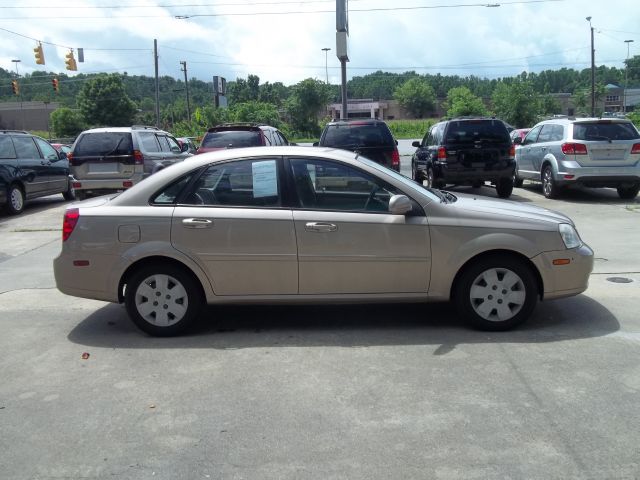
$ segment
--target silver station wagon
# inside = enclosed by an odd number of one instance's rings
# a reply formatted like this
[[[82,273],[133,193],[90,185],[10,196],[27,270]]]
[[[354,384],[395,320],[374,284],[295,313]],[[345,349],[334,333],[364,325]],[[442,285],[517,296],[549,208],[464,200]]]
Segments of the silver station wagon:
[[[554,299],[578,294],[586,290],[593,265],[593,251],[581,241],[572,221],[560,213],[519,203],[429,189],[389,169],[352,152],[315,147],[268,147],[224,150],[200,155],[162,170],[119,195],[105,196],[70,205],[64,214],[62,251],[54,262],[56,285],[64,294],[124,304],[132,320],[143,332],[164,337],[182,332],[197,318],[204,304],[229,303],[443,301],[453,300],[460,315],[477,328],[496,330],[510,329],[530,316],[538,299]]]

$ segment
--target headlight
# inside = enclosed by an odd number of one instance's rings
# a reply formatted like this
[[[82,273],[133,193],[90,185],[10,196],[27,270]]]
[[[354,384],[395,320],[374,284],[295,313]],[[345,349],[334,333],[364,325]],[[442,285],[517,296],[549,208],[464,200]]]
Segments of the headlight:
[[[568,224],[559,224],[559,232],[566,247],[568,249],[579,247],[582,243],[577,231],[572,225]]]

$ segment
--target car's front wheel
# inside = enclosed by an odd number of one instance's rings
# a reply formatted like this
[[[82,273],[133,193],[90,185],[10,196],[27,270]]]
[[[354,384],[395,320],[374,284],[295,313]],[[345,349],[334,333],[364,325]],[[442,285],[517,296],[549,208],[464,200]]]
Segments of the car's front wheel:
[[[432,167],[428,166],[430,167],[427,167],[425,178],[426,182],[426,186],[430,188],[434,188],[434,173]]]
[[[142,267],[131,276],[127,283],[125,293],[125,303],[128,314],[134,323],[143,331],[153,336],[172,336],[182,333],[197,317],[204,302],[201,287],[191,273],[182,268],[172,265],[159,264]]]
[[[7,202],[5,207],[8,214],[13,215],[17,215],[23,212],[25,205],[25,197],[23,191],[19,185],[15,184],[10,186],[7,197]]]
[[[530,267],[517,258],[503,255],[498,256],[493,255],[478,260],[466,268],[459,278],[455,287],[454,300],[459,313],[474,326],[481,329],[496,331],[509,329],[525,321],[531,314],[535,306],[538,294],[534,275]]]
[[[621,199],[633,199],[637,196],[640,191],[640,184],[636,184],[631,186],[623,186],[617,187],[617,193]]]
[[[416,163],[412,163],[412,179],[422,185],[423,179],[423,173],[419,170],[418,170],[416,165],[414,164]]]

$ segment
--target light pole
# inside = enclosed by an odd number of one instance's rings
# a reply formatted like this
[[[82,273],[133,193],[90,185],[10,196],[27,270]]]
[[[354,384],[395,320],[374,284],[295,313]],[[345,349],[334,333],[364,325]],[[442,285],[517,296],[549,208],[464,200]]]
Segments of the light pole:
[[[589,23],[590,27],[591,41],[591,116],[595,118],[595,61],[594,38],[594,29],[591,23],[591,15],[585,18]]]
[[[326,77],[326,81],[327,85],[329,84],[328,79],[328,59],[328,51],[330,51],[332,49],[328,47],[325,47],[321,50],[325,52],[325,65]]]
[[[634,42],[634,40],[630,39],[632,40],[627,40],[623,41],[627,44],[627,61],[625,62],[626,66],[625,73],[625,83],[623,99],[623,113],[626,113],[627,94],[628,82],[628,69],[629,51],[630,43]]]
[[[23,101],[22,90],[19,91],[20,101],[21,118],[22,122],[22,130],[26,129],[25,128],[25,120],[23,106]],[[18,63],[22,62],[21,61],[20,59],[13,59],[11,60],[14,64],[15,62],[16,75],[16,79],[17,81],[19,77],[18,68]]]

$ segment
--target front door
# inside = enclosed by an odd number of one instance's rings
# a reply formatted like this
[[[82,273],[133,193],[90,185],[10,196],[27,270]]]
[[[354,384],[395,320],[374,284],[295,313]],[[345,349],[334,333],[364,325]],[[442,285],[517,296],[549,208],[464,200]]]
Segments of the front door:
[[[424,215],[407,216],[390,214],[387,209],[391,196],[402,192],[365,171],[327,160],[290,158],[290,168],[300,205],[292,211],[298,245],[299,271],[299,293],[304,294],[424,293],[428,290],[431,264],[428,225]]]
[[[26,197],[31,198],[45,193],[48,189],[49,176],[48,172],[49,168],[47,164],[49,161],[42,157],[34,141],[33,137],[29,136],[21,136],[15,135],[13,141],[17,157],[18,172],[17,177],[20,178],[25,188]]]
[[[282,207],[280,180],[281,159],[271,158],[244,159],[210,165],[191,187],[174,211],[171,236],[173,246],[198,262],[212,281],[215,294],[221,296],[267,295],[298,294],[298,274],[296,241],[291,209]]]

